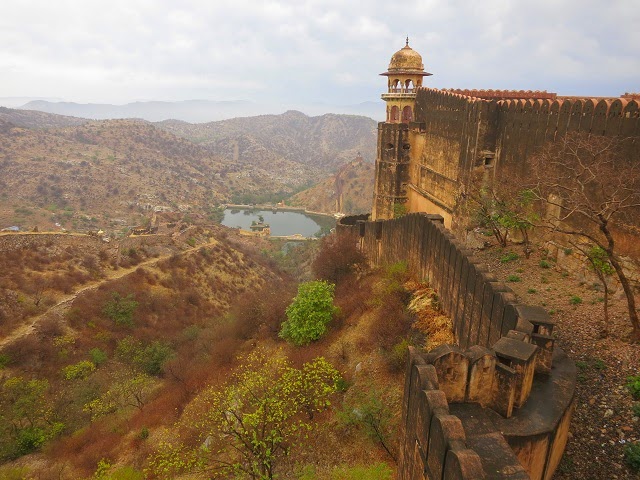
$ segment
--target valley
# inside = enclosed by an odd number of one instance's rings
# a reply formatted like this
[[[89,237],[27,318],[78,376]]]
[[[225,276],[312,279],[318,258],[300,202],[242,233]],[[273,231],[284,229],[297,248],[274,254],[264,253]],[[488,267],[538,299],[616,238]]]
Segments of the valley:
[[[155,214],[167,214],[166,223],[185,221],[189,224],[201,224],[219,220],[218,207],[226,203],[277,203],[312,186],[321,179],[352,169],[354,165],[372,165],[375,141],[375,123],[363,117],[332,115],[310,118],[298,112],[201,124],[171,121],[154,124],[139,120],[106,120],[94,121],[32,111],[1,108],[0,113],[0,228],[18,227],[19,231],[49,231],[102,232],[111,236],[121,236],[135,227],[149,224]],[[354,191],[352,200],[343,199],[341,208],[334,200],[335,193],[324,189],[295,199],[295,204],[331,214],[348,205],[347,214],[356,206],[367,207],[354,199],[370,195],[373,178],[372,167],[367,167],[364,174],[348,174],[364,184],[364,190]]]

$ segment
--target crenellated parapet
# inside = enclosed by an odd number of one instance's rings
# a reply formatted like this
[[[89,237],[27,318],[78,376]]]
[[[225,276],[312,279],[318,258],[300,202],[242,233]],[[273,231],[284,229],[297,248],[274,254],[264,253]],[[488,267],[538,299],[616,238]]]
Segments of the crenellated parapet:
[[[469,97],[488,100],[522,99],[547,99],[552,100],[556,98],[558,94],[546,91],[516,90],[496,90],[490,89],[486,90],[482,89],[446,89],[445,91],[458,94]]]
[[[516,478],[549,479],[558,465],[567,440],[569,419],[572,411],[576,377],[575,366],[555,344],[553,335],[554,323],[544,308],[520,304],[509,287],[495,278],[444,226],[442,216],[417,213],[393,220],[369,222],[361,218],[344,217],[338,224],[338,234],[352,234],[372,265],[379,266],[405,261],[414,279],[428,282],[437,293],[442,310],[452,321],[457,345],[443,345],[428,352],[412,350],[405,384],[399,478],[405,480],[429,478],[461,479],[492,478],[499,479]]]

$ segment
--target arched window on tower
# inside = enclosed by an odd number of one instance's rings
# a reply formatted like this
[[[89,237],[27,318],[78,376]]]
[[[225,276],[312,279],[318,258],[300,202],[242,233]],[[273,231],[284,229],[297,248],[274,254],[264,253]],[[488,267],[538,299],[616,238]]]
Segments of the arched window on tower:
[[[399,107],[395,105],[391,107],[390,114],[389,122],[391,123],[395,123],[399,122]]]
[[[391,93],[399,93],[401,90],[401,83],[399,79],[395,79],[393,82],[393,87],[391,91]]]
[[[403,123],[407,123],[413,121],[413,114],[411,106],[406,106],[403,108],[402,115],[402,121]]]
[[[405,91],[408,93],[412,93],[414,88],[413,82],[411,79],[407,79],[405,82]]]

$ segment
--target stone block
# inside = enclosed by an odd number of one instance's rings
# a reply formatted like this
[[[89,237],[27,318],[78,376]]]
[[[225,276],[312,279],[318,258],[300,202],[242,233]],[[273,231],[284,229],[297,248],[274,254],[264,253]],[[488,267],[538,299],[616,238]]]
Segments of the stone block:
[[[440,390],[424,390],[421,394],[417,409],[418,413],[416,422],[418,426],[416,430],[416,439],[419,446],[423,462],[426,463],[428,452],[429,431],[432,419],[435,414],[449,414],[449,406],[445,394]]]
[[[446,457],[443,475],[443,480],[481,480],[486,478],[479,455],[475,451],[465,448],[463,449],[448,450]]]
[[[495,370],[495,376],[493,386],[493,393],[491,407],[494,411],[506,418],[511,418],[515,401],[515,391],[517,376],[515,370],[501,363],[496,363]]]
[[[493,385],[495,374],[496,357],[489,349],[476,345],[464,352],[469,359],[469,373],[467,383],[466,402],[478,403],[484,407],[489,405],[492,401]]]
[[[484,278],[485,283],[482,300],[482,307],[480,321],[480,326],[477,344],[486,347],[489,345],[489,338],[491,329],[492,311],[495,288],[501,286],[500,282],[495,281],[495,276],[487,273]]]
[[[501,338],[502,334],[502,325],[504,314],[504,308],[507,303],[516,299],[515,295],[505,284],[502,284],[493,286],[494,294],[492,306],[490,330],[488,343],[484,346],[489,347]]]
[[[507,337],[504,337],[494,344],[493,349],[499,362],[515,370],[517,376],[515,389],[515,401],[514,406],[521,407],[526,401],[531,390],[535,368],[537,346]]]
[[[538,350],[535,371],[538,373],[542,373],[546,374],[550,373],[552,366],[552,362],[555,339],[551,336],[534,333],[531,337],[531,343],[537,346]]]
[[[504,336],[511,330],[515,330],[517,325],[518,315],[516,309],[516,304],[510,301],[505,304],[503,316],[502,329],[502,336]]]
[[[464,445],[465,435],[463,427],[460,419],[452,415],[444,414],[435,414],[432,419],[430,429],[427,463],[428,474],[430,479],[441,479],[443,474],[445,463],[446,455],[452,444]]]
[[[511,330],[507,333],[506,337],[509,338],[527,343],[530,343],[530,335],[526,333],[522,332],[518,330]]]
[[[447,345],[442,345],[430,351],[426,358],[427,362],[434,366],[437,373],[439,387],[445,394],[449,403],[465,401],[467,379],[469,362],[467,358],[457,346]]]
[[[552,334],[555,322],[543,307],[527,305],[518,305],[515,307],[519,319],[520,318],[526,320],[533,325],[533,333],[536,333],[549,336]]]

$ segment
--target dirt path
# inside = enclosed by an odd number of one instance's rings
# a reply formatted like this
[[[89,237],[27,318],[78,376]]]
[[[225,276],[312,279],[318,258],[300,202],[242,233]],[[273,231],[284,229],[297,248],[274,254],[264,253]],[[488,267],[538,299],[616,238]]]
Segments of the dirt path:
[[[102,279],[82,286],[74,292],[64,296],[54,305],[42,313],[32,318],[25,324],[21,325],[12,331],[0,341],[0,350],[12,343],[19,338],[30,334],[34,332],[38,324],[47,316],[53,313],[62,316],[67,309],[71,306],[76,298],[81,294],[87,291],[94,290],[107,282],[119,279],[131,274],[141,267],[153,265],[168,258],[177,252],[146,260],[134,266],[113,271],[108,272],[106,277]],[[190,248],[177,253],[181,256],[207,246],[213,245],[215,242],[209,243]]]

